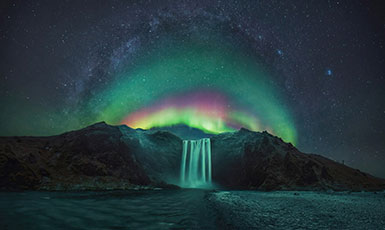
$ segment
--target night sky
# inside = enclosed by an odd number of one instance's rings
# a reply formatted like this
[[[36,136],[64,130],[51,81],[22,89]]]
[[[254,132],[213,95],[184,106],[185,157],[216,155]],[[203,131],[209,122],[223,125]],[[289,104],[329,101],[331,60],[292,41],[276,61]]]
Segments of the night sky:
[[[382,5],[363,1],[199,1],[38,1],[2,1],[0,28],[0,135],[51,135],[81,128],[99,121],[105,121],[110,124],[126,124],[135,128],[149,128],[183,124],[200,129],[208,133],[218,133],[236,130],[242,127],[257,131],[266,130],[294,144],[303,152],[316,153],[385,178],[385,23]]]

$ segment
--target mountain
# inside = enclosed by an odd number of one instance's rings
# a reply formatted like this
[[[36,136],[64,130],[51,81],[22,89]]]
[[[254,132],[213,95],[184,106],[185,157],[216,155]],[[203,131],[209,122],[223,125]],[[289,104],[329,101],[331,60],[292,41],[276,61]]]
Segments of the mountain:
[[[158,127],[152,128],[149,130],[158,131],[167,131],[172,133],[185,140],[191,140],[205,138],[209,138],[215,135],[206,133],[199,129],[190,127],[186,125],[184,125],[180,124],[182,125],[177,125],[162,127]]]
[[[219,184],[225,187],[241,189],[278,190],[328,190],[326,189],[356,191],[385,190],[385,180],[372,176],[357,169],[354,169],[319,155],[302,153],[291,144],[285,142],[280,138],[274,136],[266,132],[253,132],[243,128],[236,132],[219,134],[211,138],[212,148],[213,179]]]
[[[43,137],[0,137],[0,190],[23,189],[71,190],[126,189],[141,187],[168,187],[172,184],[178,184],[182,149],[182,139],[171,132],[158,129],[149,130],[133,129],[124,125],[118,126],[111,126],[101,122],[82,129],[55,136]],[[385,180],[373,176],[330,160],[319,155],[302,153],[293,146],[266,132],[254,132],[244,129],[235,132],[225,133],[211,136],[213,181],[220,186],[232,189],[249,189],[272,190],[304,189],[309,190],[329,189],[338,190],[385,190]],[[187,129],[178,127],[185,133]]]
[[[110,126],[103,122],[95,124],[83,129],[49,137],[0,137],[0,189],[37,189],[60,190],[95,189],[124,189],[139,186],[164,186],[164,182],[167,176],[176,174],[175,169],[180,165],[177,157],[182,150],[180,138],[170,133],[158,131],[154,132],[138,131],[125,126]]]

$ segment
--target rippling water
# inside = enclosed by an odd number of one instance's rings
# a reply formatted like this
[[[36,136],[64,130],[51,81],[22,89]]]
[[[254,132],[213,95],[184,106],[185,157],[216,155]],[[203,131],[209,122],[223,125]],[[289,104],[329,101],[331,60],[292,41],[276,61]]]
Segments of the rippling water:
[[[26,229],[31,230],[80,229],[206,229],[317,229],[385,229],[385,192],[375,193],[351,193],[278,191],[274,192],[239,191],[217,191],[194,189],[180,189],[178,190],[87,192],[36,192],[0,193],[0,230]]]
[[[207,191],[195,189],[184,189],[182,190],[138,191],[87,192],[68,193],[66,192],[34,192],[12,193],[0,193],[0,229],[37,229],[41,230],[46,229],[126,229],[214,229],[214,219],[213,214],[207,206],[204,197]]]

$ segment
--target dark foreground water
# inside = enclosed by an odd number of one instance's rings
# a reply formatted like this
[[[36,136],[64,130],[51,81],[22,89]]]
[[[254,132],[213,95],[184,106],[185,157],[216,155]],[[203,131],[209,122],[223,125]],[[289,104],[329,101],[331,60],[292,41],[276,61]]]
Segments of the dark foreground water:
[[[0,229],[4,230],[9,229],[64,229],[68,230],[73,229],[385,229],[385,193],[352,193],[284,192],[218,191],[191,189],[182,189],[180,190],[130,191],[96,192],[36,192],[0,193]]]

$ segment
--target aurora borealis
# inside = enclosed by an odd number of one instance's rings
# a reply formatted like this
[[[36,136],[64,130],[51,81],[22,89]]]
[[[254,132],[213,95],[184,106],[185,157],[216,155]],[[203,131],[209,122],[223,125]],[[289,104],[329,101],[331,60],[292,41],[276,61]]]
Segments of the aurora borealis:
[[[237,51],[224,47],[214,49],[209,44],[188,46],[174,45],[174,50],[165,50],[157,52],[159,56],[154,56],[141,65],[130,71],[124,72],[117,82],[112,84],[90,101],[90,106],[103,100],[107,102],[100,112],[97,120],[103,120],[115,124],[123,123],[135,128],[149,128],[183,124],[211,133],[234,131],[242,127],[257,131],[267,130],[289,142],[296,143],[296,132],[289,113],[268,81],[269,76],[263,72],[261,67],[253,63],[253,59],[243,55],[246,51],[241,50]]]
[[[1,19],[0,24],[0,135],[54,135],[81,128],[102,121],[115,125],[125,124],[134,128],[164,127],[182,124],[213,134],[238,130],[242,127],[256,131],[266,130],[288,142],[292,142],[301,152],[316,153],[384,178],[385,144],[384,55],[383,10],[374,3],[364,3],[358,0],[348,1],[246,1],[187,0],[177,1],[119,1],[86,0],[82,1],[38,1],[28,2],[10,0],[0,4]]]

